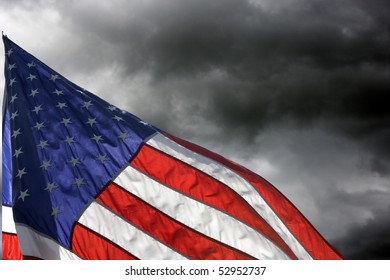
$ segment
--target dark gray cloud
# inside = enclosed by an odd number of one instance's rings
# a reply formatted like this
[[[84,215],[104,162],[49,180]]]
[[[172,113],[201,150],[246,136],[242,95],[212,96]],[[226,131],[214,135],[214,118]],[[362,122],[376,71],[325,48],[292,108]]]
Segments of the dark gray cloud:
[[[333,241],[333,243],[339,250],[343,252],[345,257],[349,259],[360,260],[371,260],[390,259],[390,226],[388,222],[388,218],[390,213],[390,208],[376,212],[374,216],[365,223],[350,229],[346,237]]]
[[[168,104],[177,97],[177,90],[166,85],[179,79],[185,88],[179,95],[190,103],[195,99],[202,99],[202,105],[196,109],[206,116],[211,116],[216,124],[227,131],[236,130],[252,138],[262,129],[270,123],[292,120],[296,125],[310,125],[314,122],[325,122],[331,129],[352,137],[379,154],[390,156],[388,145],[390,134],[387,124],[390,119],[390,114],[388,109],[390,84],[389,76],[390,72],[389,65],[390,61],[388,19],[384,16],[389,4],[383,1],[328,1],[298,1],[286,2],[279,7],[275,4],[259,5],[268,1],[173,1],[150,1],[128,5],[121,1],[122,7],[104,4],[64,2],[62,11],[63,22],[71,31],[87,37],[82,43],[85,49],[79,61],[81,72],[115,60],[124,78],[137,73],[148,73],[155,88],[164,88],[154,99]],[[175,129],[170,120],[156,119],[162,126]],[[382,171],[387,170],[386,164],[382,164]],[[186,88],[185,81],[192,85]],[[161,115],[157,108],[156,115]]]
[[[28,50],[75,82],[165,130],[218,152],[241,163],[262,175],[282,190],[326,237],[332,239],[346,256],[354,258],[383,258],[380,252],[369,249],[370,244],[374,247],[382,241],[380,234],[388,229],[389,223],[384,218],[389,206],[390,178],[390,96],[390,22],[389,18],[390,4],[385,0],[278,0],[258,0],[238,1],[234,0],[100,1],[20,1],[4,1],[8,13],[2,16],[9,21],[3,24],[19,36],[9,36]],[[356,251],[350,251],[359,236],[378,236],[378,243],[362,243]]]

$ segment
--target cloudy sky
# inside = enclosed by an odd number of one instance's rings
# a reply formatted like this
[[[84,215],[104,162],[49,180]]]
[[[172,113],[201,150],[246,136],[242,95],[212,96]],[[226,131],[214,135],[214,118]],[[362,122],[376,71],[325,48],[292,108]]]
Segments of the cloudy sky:
[[[347,259],[390,259],[390,16],[390,4],[388,0],[188,0],[103,1],[89,0],[49,1],[0,0],[0,26],[10,39],[74,82],[123,109],[127,110],[166,131],[212,150],[247,167],[267,179],[289,198],[313,224]],[[1,74],[0,83],[4,88],[4,78]],[[4,65],[4,56],[0,57],[0,64]]]

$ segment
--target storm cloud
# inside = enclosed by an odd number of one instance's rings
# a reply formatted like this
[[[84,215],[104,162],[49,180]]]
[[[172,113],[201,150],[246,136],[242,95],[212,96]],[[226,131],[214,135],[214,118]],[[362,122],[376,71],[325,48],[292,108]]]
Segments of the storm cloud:
[[[383,222],[388,220],[389,209],[383,211],[379,211],[363,225],[357,226],[350,229],[347,235],[344,239],[337,240],[334,244],[342,251],[343,251],[346,258],[358,260],[372,260],[389,259],[390,257],[389,250],[390,252],[390,239],[389,234],[390,230],[389,223]]]
[[[383,249],[384,243],[388,247],[390,200],[390,44],[390,4],[384,0],[365,1],[361,0],[258,0],[238,1],[234,0],[100,1],[3,1],[0,24],[10,38],[73,81],[122,108],[128,110],[162,129],[213,150],[248,167],[274,184],[298,207],[321,233],[348,258],[372,259],[389,258]]]

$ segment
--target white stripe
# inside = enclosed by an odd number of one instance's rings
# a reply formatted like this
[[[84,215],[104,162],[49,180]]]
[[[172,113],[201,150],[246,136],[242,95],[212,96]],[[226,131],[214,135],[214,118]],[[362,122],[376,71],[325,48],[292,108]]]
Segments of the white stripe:
[[[228,186],[246,200],[265,221],[273,228],[292,250],[299,259],[313,259],[306,250],[281,220],[278,216],[270,207],[263,198],[249,182],[228,168],[218,162],[192,151],[182,146],[160,134],[157,134],[146,142],[147,144],[188,164],[200,170]]]
[[[78,222],[98,233],[102,235],[140,259],[148,260],[159,259],[168,259],[185,260],[186,258],[165,245],[159,242],[139,229],[130,224],[114,213],[110,211],[96,202],[92,202],[90,206],[85,211]]]
[[[12,208],[8,206],[4,206],[3,204],[2,209],[2,231],[4,232],[16,234],[15,224],[14,222]]]
[[[16,224],[16,228],[18,236],[20,247],[23,255],[28,256],[32,256],[47,260],[80,260],[80,258],[76,255],[67,249],[61,246],[57,243],[51,239],[45,236],[38,233],[32,229],[24,225],[20,224]]]
[[[179,193],[163,185],[137,170],[133,167],[129,166],[116,178],[114,182],[174,219],[203,234],[244,252],[259,259],[290,259],[285,253],[262,235],[250,227],[234,218],[218,210]]]

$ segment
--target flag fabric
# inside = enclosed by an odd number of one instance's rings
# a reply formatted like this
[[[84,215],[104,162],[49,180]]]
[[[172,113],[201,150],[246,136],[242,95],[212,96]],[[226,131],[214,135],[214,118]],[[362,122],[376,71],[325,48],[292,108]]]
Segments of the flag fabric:
[[[201,147],[173,136],[112,105],[73,83],[3,36],[5,48],[5,88],[3,129],[3,258],[9,258],[66,259],[244,259],[341,259],[341,257],[287,198],[263,178],[243,167]]]
[[[3,109],[2,136],[2,259],[21,259],[22,257],[17,237],[12,211],[11,181],[12,172],[11,167],[12,158],[11,151],[11,140],[9,120],[8,107],[4,106]],[[4,96],[4,100],[6,100],[6,93]],[[5,101],[3,105],[5,105]],[[6,85],[5,90],[6,92]]]

